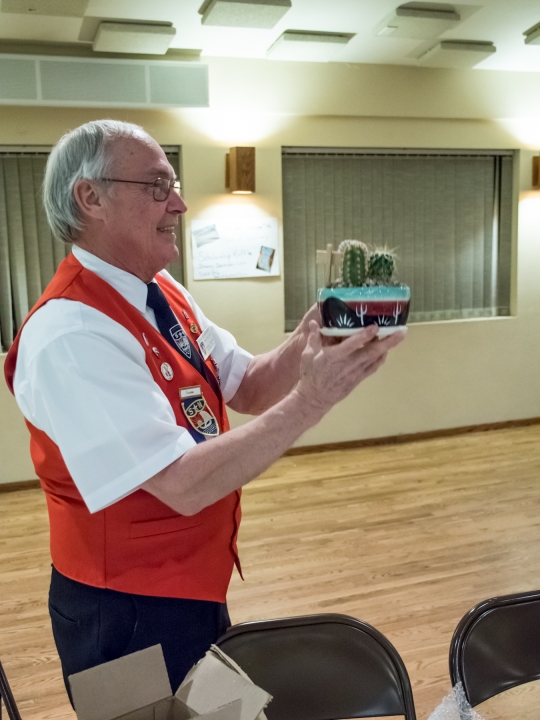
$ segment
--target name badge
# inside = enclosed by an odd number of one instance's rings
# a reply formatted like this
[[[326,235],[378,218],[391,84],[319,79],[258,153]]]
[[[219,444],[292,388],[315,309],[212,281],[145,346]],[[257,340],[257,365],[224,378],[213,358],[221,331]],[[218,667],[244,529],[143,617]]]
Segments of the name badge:
[[[181,388],[179,392],[180,396],[180,399],[184,399],[192,397],[198,397],[202,395],[200,386],[190,386],[192,387]]]
[[[213,334],[212,328],[209,325],[204,331],[197,339],[197,342],[203,358],[205,360],[210,356],[216,345],[216,343]]]

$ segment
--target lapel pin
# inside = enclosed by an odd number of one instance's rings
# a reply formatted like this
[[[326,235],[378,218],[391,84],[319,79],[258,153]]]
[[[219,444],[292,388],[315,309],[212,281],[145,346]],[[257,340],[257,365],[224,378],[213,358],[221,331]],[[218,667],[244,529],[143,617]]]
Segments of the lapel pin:
[[[171,366],[167,363],[162,363],[161,368],[161,372],[164,378],[169,381],[174,377],[174,374]]]

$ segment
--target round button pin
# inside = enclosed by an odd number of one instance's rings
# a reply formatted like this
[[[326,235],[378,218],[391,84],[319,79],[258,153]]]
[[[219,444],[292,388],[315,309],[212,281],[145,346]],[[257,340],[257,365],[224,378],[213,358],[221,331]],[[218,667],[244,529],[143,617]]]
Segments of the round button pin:
[[[196,334],[198,332],[198,328],[196,324],[195,323],[191,323],[190,325],[190,329],[192,333]]]
[[[171,366],[167,363],[162,363],[161,368],[161,372],[164,378],[169,381],[174,377],[174,374]]]

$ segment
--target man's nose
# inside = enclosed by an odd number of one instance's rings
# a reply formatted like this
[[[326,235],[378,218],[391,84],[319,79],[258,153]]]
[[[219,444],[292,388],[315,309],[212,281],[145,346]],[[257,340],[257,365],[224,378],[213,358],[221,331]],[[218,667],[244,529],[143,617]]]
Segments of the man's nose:
[[[187,206],[184,200],[180,194],[172,190],[170,193],[168,200],[167,211],[172,214],[184,214],[187,210]]]

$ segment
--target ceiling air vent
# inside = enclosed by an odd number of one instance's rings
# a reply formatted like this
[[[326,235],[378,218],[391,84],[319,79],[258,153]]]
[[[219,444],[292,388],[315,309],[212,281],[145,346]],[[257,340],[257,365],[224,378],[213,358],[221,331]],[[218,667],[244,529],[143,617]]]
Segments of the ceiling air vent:
[[[259,28],[267,29],[273,28],[291,7],[291,0],[205,0],[198,12],[202,15],[201,23],[207,25],[234,27]]]
[[[354,34],[344,33],[333,33],[306,31],[289,30],[284,32],[268,50],[267,57],[276,60],[289,60],[323,62],[332,60],[354,36]]]
[[[423,65],[431,67],[446,68],[469,68],[473,67],[489,56],[496,52],[496,48],[492,42],[476,41],[458,41],[450,40],[440,42],[426,52],[418,58],[419,62]]]
[[[1,12],[6,13],[36,15],[61,16],[72,17],[83,17],[89,0],[2,0],[1,5]]]
[[[100,52],[142,54],[165,54],[176,33],[175,29],[171,23],[150,24],[136,23],[100,22],[93,44],[93,51]]]
[[[199,63],[144,60],[111,59],[91,59],[45,56],[24,57],[11,55],[0,55],[0,105],[8,104],[46,106],[117,107],[209,107],[208,78],[208,66]]]
[[[382,36],[417,39],[433,38],[457,26],[461,19],[459,14],[451,5],[427,3],[411,2],[400,6],[376,28],[376,34]]]

